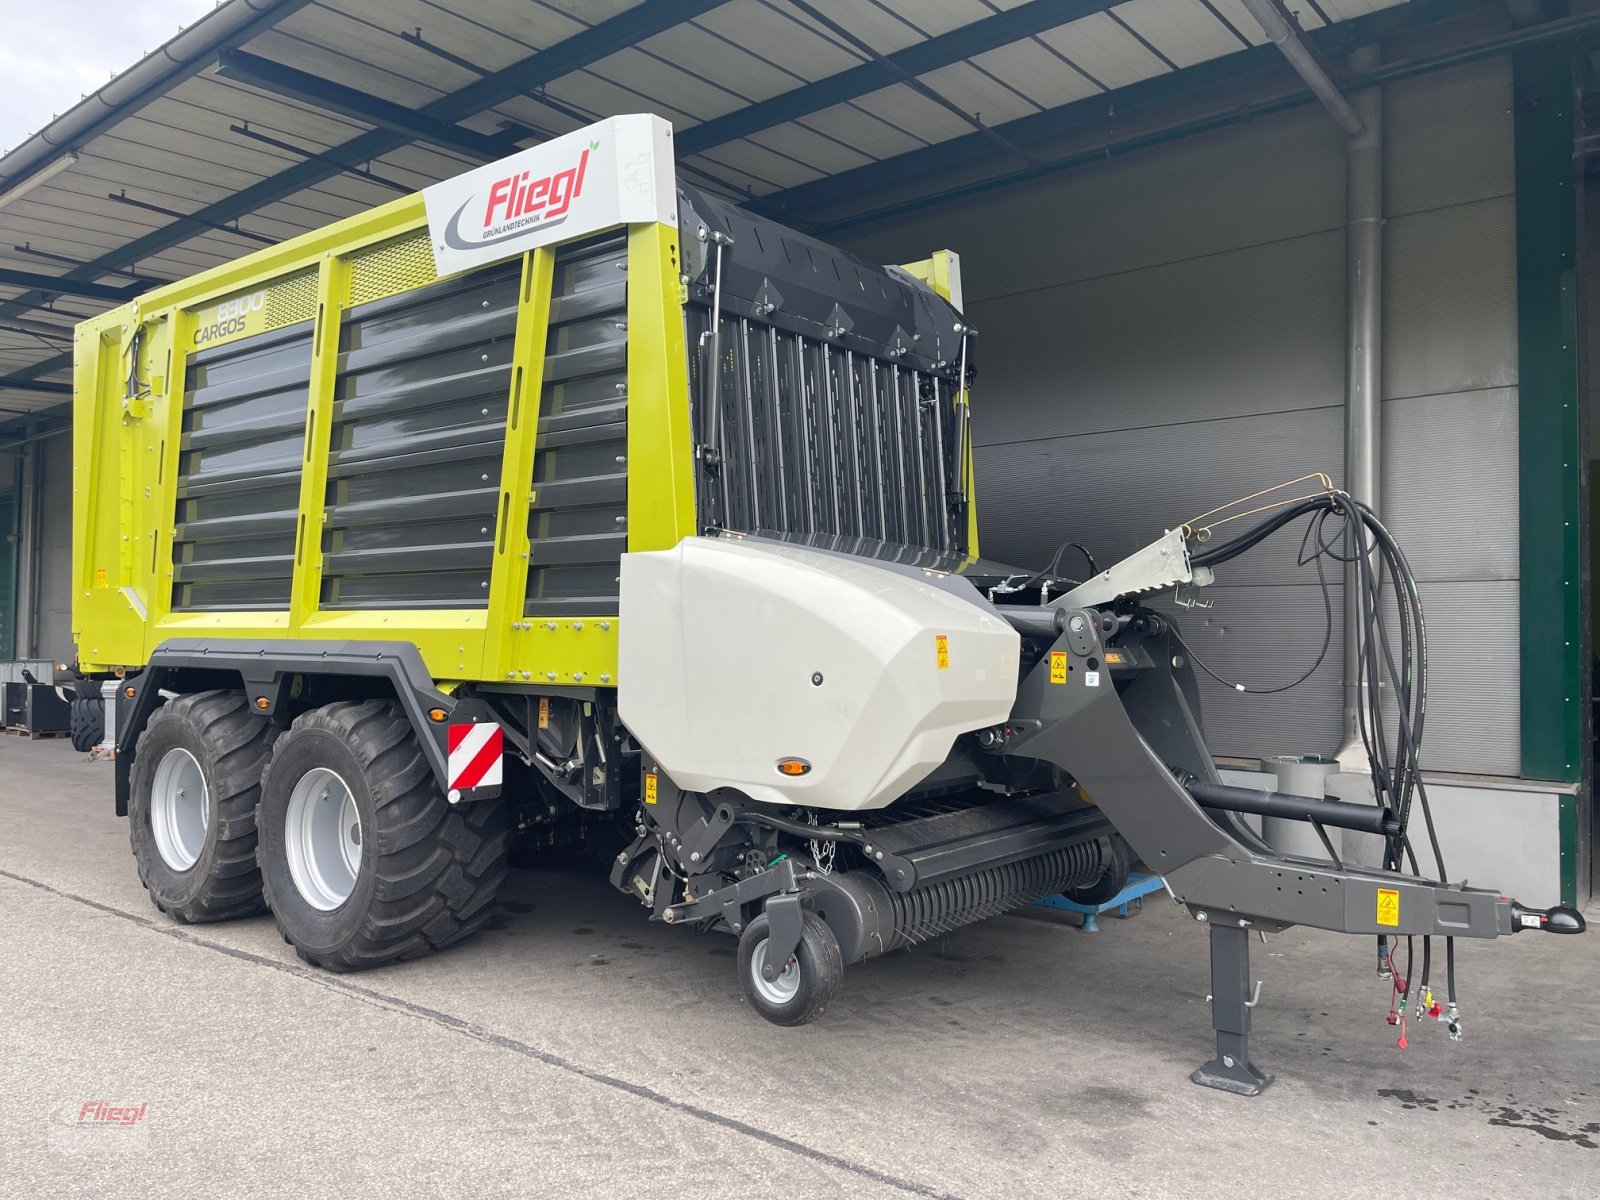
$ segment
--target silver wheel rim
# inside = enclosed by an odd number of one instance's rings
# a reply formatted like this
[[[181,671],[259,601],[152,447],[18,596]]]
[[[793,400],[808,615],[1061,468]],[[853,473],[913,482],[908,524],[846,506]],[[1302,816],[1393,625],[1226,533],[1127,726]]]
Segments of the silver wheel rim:
[[[319,767],[306,772],[293,787],[288,806],[285,833],[286,852],[293,883],[306,902],[320,911],[330,911],[342,905],[352,893],[359,875],[362,837],[359,814],[350,788],[336,771]]]
[[[158,763],[152,786],[151,809],[152,831],[158,852],[165,863],[175,871],[184,872],[193,867],[203,850],[209,823],[209,798],[204,774],[196,758],[186,749],[175,747],[167,752]]]
[[[791,956],[785,968],[775,980],[768,981],[763,974],[766,963],[769,940],[763,939],[755,946],[751,961],[753,984],[758,995],[767,1003],[776,1006],[781,1006],[793,1000],[798,992],[800,984],[800,972],[797,957]]]

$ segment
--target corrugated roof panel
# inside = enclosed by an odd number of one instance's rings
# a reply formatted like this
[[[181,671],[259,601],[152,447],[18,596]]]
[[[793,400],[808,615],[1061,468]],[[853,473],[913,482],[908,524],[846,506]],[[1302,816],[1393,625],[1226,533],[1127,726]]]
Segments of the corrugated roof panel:
[[[231,136],[226,131],[230,124],[247,123],[289,140],[311,142],[325,147],[341,143],[367,128],[345,116],[332,113],[309,102],[292,99],[224,79],[210,72],[204,72],[189,79],[162,101],[163,110],[167,102],[188,107],[213,118],[205,127],[220,136]],[[257,143],[257,149],[277,154]]]
[[[1016,7],[1027,0],[1009,0],[1005,3],[992,3],[988,0],[870,0],[874,5],[888,9],[930,35],[947,32],[993,15],[997,11]]]
[[[343,218],[398,198],[399,194],[380,189],[376,185],[366,184],[367,191],[365,195],[342,201],[327,197],[320,197],[318,209],[314,212],[301,203],[305,193],[298,193],[294,196],[256,210],[252,218],[258,215],[302,232],[313,230]]]
[[[256,143],[245,143],[259,148],[259,164],[249,171],[232,168],[218,169],[200,159],[169,150],[161,150],[113,135],[107,135],[96,139],[80,153],[80,161],[73,172],[96,178],[107,184],[174,188],[191,195],[191,187],[214,188],[230,195],[256,178],[260,173],[290,165],[296,158],[282,151]]]
[[[1115,89],[1166,72],[1169,68],[1106,14],[1096,14],[1039,35],[1048,44],[1059,51],[1109,89]]]
[[[880,116],[910,133],[931,142],[942,141],[972,131],[972,126],[950,111],[905,85],[898,84],[858,98],[854,103],[867,111]]]
[[[130,193],[148,201],[187,211],[199,206],[226,199],[235,193],[230,188],[199,179],[183,179],[145,167],[133,167],[84,158],[74,175],[84,192],[100,196],[126,188]]]
[[[190,169],[196,161],[203,162],[216,173],[212,176],[232,190],[248,185],[274,170],[281,160],[262,153],[255,144],[227,132],[225,123],[214,133],[173,123],[197,124],[209,119],[176,106],[162,106],[159,121],[141,115],[120,123],[113,137],[132,161],[156,163],[156,155],[169,155],[178,171]],[[158,115],[154,109],[146,109],[153,117]]]
[[[400,24],[386,0],[381,4],[365,4],[350,12],[322,3],[308,4],[278,24],[275,36],[294,39],[301,47],[336,54],[345,64],[344,72],[328,76],[339,83],[392,98],[410,98],[408,88],[422,87],[436,93],[455,91],[477,79],[475,73],[420,50],[398,37],[399,30],[412,30],[418,22]],[[300,70],[315,70],[298,57],[281,60]],[[251,44],[249,50],[275,59],[279,55]],[[276,38],[271,33],[255,40],[268,48]]]
[[[687,161],[701,163],[714,174],[720,173],[717,164],[725,164],[735,168],[751,179],[751,185],[759,195],[777,188],[785,188],[816,178],[821,172],[816,168],[746,140],[720,146],[705,154],[690,156]]]
[[[805,118],[807,125],[818,131],[848,142],[875,158],[887,158],[928,145],[927,140],[914,137],[899,127],[850,103],[833,106]]]
[[[238,260],[262,246],[215,232],[202,232],[178,243],[175,248],[205,264],[201,270]]]
[[[570,15],[586,24],[598,24],[633,8],[642,7],[640,0],[539,0],[542,5]]]
[[[717,188],[736,198],[765,194],[775,190],[768,181],[747,174],[721,157],[723,148],[719,148],[714,154],[698,155],[678,162],[678,168],[690,182],[698,186]]]
[[[525,0],[472,0],[472,4],[453,7],[428,0],[385,0],[379,5],[367,0],[316,0],[319,7],[352,19],[377,26],[392,35],[396,43],[415,56],[416,69],[403,65],[403,60],[394,68],[410,76],[438,67],[449,73],[461,70],[442,58],[393,36],[402,32],[412,34],[420,29],[422,38],[487,70],[498,70],[538,49],[555,43],[583,28],[570,18]],[[473,72],[463,72],[463,79],[453,87],[465,86],[478,76]]]
[[[563,14],[524,0],[475,0],[468,11],[454,11],[422,0],[425,14],[417,20],[392,20],[395,30],[414,33],[420,25],[422,39],[440,49],[477,65],[482,71],[500,71],[583,30],[584,25]],[[421,62],[435,61],[445,65],[447,60],[421,47],[409,46]],[[346,7],[359,12],[366,6],[365,0],[352,0]]]
[[[588,71],[582,71],[565,76],[545,89],[548,95],[559,102],[573,105],[601,116],[640,112],[641,98],[626,87]],[[686,126],[698,122],[698,117],[673,104],[661,103],[652,106],[655,112],[677,125],[682,124]]]
[[[799,17],[780,12],[760,0],[731,0],[697,17],[695,24],[747,48],[754,54],[801,78],[811,81],[840,72],[860,63],[861,55],[840,47],[831,35],[801,23]]]
[[[816,131],[807,123],[791,122],[752,135],[748,140],[814,165],[829,174],[865,164],[874,160],[857,146]]]
[[[105,239],[113,246],[127,240],[128,231],[143,232],[166,223],[169,218],[125,205],[115,205],[104,197],[104,193],[89,194],[65,185],[65,181],[58,178],[49,186],[36,189],[9,204],[6,211],[14,214],[15,219],[52,223],[87,241]]]
[[[109,163],[136,163],[150,172],[170,178],[180,178],[202,166],[208,179],[223,187],[231,194],[258,181],[262,172],[272,164],[283,166],[288,163],[259,156],[252,161],[252,169],[247,170],[221,162],[207,164],[191,150],[186,151],[169,133],[168,140],[174,142],[173,149],[152,145],[150,133],[130,127],[129,121],[118,126],[118,134],[103,136],[92,143],[92,151]],[[186,143],[191,147],[203,147],[209,142],[196,139]],[[121,136],[124,129],[129,136]]]
[[[839,17],[838,10],[853,11],[869,7],[893,13],[897,20],[920,31],[920,36],[936,36],[950,32],[995,14],[995,8],[982,0],[870,0],[866,5],[848,0],[833,0],[835,8],[831,10],[823,4],[816,4],[820,11],[825,11],[854,32],[855,27],[850,20]]]
[[[1321,6],[1333,20],[1338,21],[1352,19],[1398,5],[1405,0],[1319,0]]]
[[[524,96],[519,96],[503,102],[493,108],[457,123],[462,127],[493,136],[497,136],[526,129],[543,132],[551,136],[558,136],[588,123],[587,119],[567,113]]]
[[[191,249],[175,248],[139,261],[137,265],[141,271],[145,271],[154,277],[172,280],[182,280],[214,264],[214,258],[210,253],[200,254]]]
[[[587,73],[627,89],[634,94],[634,108],[621,111],[647,111],[649,103],[645,98],[666,100],[681,112],[692,113],[702,121],[748,105],[749,99],[724,86],[702,77],[690,67],[681,67],[633,48],[611,56],[589,68]]]
[[[1003,79],[1043,107],[1055,107],[1101,92],[1091,81],[1067,64],[1047,46],[1036,39],[1031,38],[991,51],[972,60],[974,65],[982,67]]]
[[[297,38],[278,31],[269,31],[250,42],[249,52],[308,74],[344,81],[362,91],[399,104],[421,109],[445,93],[442,88],[426,82],[372,69],[352,70],[353,60],[336,48]],[[455,75],[459,70],[441,62],[441,67]]]
[[[1197,3],[1174,3],[1170,0],[1130,0],[1111,11],[1181,69],[1240,50],[1238,40],[1224,25]]]
[[[0,234],[7,246],[27,244],[50,253],[64,256],[78,263],[91,261],[121,246],[127,240],[125,234],[110,238],[95,233],[72,230],[63,232],[61,223],[26,217],[15,217],[0,224]],[[65,273],[73,268],[66,264],[36,258],[28,269],[45,274]],[[151,274],[161,274],[151,269]]]
[[[474,154],[452,152],[431,145],[408,144],[387,153],[376,161],[385,165],[380,174],[390,174],[399,182],[408,182],[407,176],[413,176],[419,185],[460,174],[481,164],[485,159]]]
[[[914,27],[877,5],[857,0],[807,0],[813,8],[838,24],[879,53],[890,53],[922,39]],[[778,0],[777,6],[783,13],[823,36],[840,44],[848,46],[838,35],[805,13]],[[852,47],[848,47],[853,55],[859,53]]]
[[[1019,94],[969,63],[959,62],[921,76],[922,81],[952,103],[989,125],[998,124],[1038,112],[1041,105]]]
[[[795,88],[801,80],[781,69],[775,70],[771,64],[740,46],[729,42],[698,26],[685,24],[664,32],[642,43],[641,48],[701,75],[711,74],[724,86],[752,99],[763,99]]]
[[[1212,4],[1226,21],[1230,23],[1241,35],[1253,45],[1261,45],[1268,40],[1257,21],[1251,16],[1241,0],[1211,0]],[[1308,6],[1300,5],[1297,10],[1297,15],[1306,29],[1320,27],[1322,22]]]

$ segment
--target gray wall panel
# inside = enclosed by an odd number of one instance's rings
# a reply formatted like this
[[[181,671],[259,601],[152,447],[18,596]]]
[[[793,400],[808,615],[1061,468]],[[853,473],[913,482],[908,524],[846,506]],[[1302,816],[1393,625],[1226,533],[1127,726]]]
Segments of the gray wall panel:
[[[1253,688],[1277,687],[1294,681],[1318,659],[1327,626],[1320,589],[1314,584],[1243,587],[1215,585],[1206,592],[1214,608],[1184,612],[1163,601],[1153,605],[1175,617],[1192,652],[1226,680]],[[1342,737],[1342,588],[1330,588],[1333,611],[1333,633],[1326,657],[1306,682],[1279,696],[1258,696],[1233,692],[1199,670],[1204,728],[1213,754],[1254,757],[1281,754],[1332,754]]]
[[[1105,567],[1157,538],[1164,530],[1244,495],[1317,470],[1337,472],[1343,455],[1342,408],[1104,432],[976,449],[980,507],[980,545],[984,557],[1036,569],[1047,563],[1055,547],[1065,540],[1083,541]],[[1297,566],[1298,534],[1286,533],[1219,569],[1219,582],[1231,585],[1314,582],[1313,568]],[[1220,527],[1219,538],[1249,526],[1248,520]],[[1069,571],[1080,569],[1076,554],[1067,559]],[[1285,495],[1307,494],[1312,484]]]
[[[1420,588],[1426,617],[1430,656],[1429,703],[1421,752],[1424,769],[1513,776],[1520,771],[1520,647],[1517,580],[1423,583]]]
[[[1508,196],[1392,219],[1387,224],[1383,389],[1386,399],[1511,386],[1516,383],[1516,348],[1514,199]]]
[[[1325,233],[969,305],[979,335],[979,381],[975,395],[975,445],[1037,437],[1342,404],[1343,378],[1342,235]]]
[[[1341,227],[1344,209],[1343,134],[1319,109],[1308,107],[1175,144],[1157,153],[1121,157],[1094,168],[1019,187],[874,230],[842,244],[881,262],[916,261],[941,246],[961,253],[967,297],[978,300],[1243,248]]]
[[[1392,217],[1497,196],[1508,196],[1514,193],[1511,102],[1511,73],[1508,59],[1497,59],[1418,77],[1391,85],[1385,90],[1386,144],[1386,212]]]
[[[60,436],[43,440],[40,460],[45,499],[42,506],[39,631],[36,656],[70,664],[76,658],[71,632],[72,482],[72,442],[70,437]]]
[[[1113,560],[1202,508],[1314,468],[1342,475],[1344,182],[1341,136],[1321,111],[1308,109],[923,216],[856,244],[879,262],[917,259],[939,245],[961,251],[969,305],[980,335],[975,414],[983,553],[1022,565],[1042,565],[1062,539],[1080,540]],[[1518,762],[1516,649],[1517,495],[1515,268],[1508,69],[1502,61],[1441,73],[1387,88],[1386,511],[1424,583],[1434,671],[1425,764],[1436,770],[1516,773]],[[1294,565],[1295,537],[1281,539],[1224,568],[1209,612],[1185,615],[1202,657],[1248,684],[1281,682],[1305,668],[1321,643],[1320,593],[1309,570]],[[1341,651],[1337,643],[1313,682],[1283,697],[1246,697],[1207,683],[1209,729],[1218,752],[1249,755],[1334,749],[1339,739]]]
[[[1518,414],[1516,389],[1501,389],[1394,400],[1384,403],[1384,519],[1400,542],[1419,581],[1515,580],[1519,576],[1518,481]]]

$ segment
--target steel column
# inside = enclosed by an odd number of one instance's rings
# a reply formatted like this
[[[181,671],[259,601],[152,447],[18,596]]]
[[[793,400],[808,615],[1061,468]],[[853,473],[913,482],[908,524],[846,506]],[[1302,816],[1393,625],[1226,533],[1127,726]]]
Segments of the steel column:
[[[1351,138],[1346,147],[1346,352],[1345,465],[1343,485],[1351,495],[1381,513],[1381,492],[1383,229],[1383,133],[1381,88],[1374,86],[1355,94],[1351,101],[1363,127],[1360,135]],[[1344,719],[1345,741],[1339,756],[1355,755],[1351,769],[1364,769],[1366,755],[1360,743],[1360,578],[1355,563],[1345,569]],[[1363,47],[1350,58],[1356,74],[1368,74],[1379,67],[1377,47]]]
[[[16,521],[17,542],[14,651],[18,659],[30,659],[35,655],[38,639],[38,587],[40,539],[40,447],[35,443],[25,446],[19,465],[18,510]]]

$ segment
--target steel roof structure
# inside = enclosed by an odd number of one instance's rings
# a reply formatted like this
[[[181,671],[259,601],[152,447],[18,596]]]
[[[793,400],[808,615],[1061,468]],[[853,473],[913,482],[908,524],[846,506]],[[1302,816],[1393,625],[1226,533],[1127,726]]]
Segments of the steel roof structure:
[[[63,414],[70,392],[72,323],[156,285],[229,260],[610,114],[652,110],[674,122],[680,169],[691,181],[803,227],[833,231],[1313,99],[1239,0],[389,0],[228,0],[0,159],[0,426]],[[1595,18],[1518,24],[1503,5],[1450,0],[1296,0],[1298,23],[1337,81],[1367,84],[1501,50],[1518,39],[1552,36]],[[1349,80],[1336,64],[1357,45],[1413,38],[1424,52],[1392,62],[1365,80]]]

